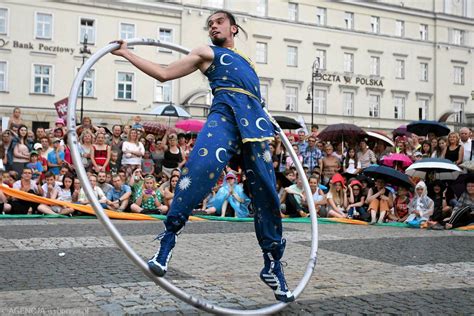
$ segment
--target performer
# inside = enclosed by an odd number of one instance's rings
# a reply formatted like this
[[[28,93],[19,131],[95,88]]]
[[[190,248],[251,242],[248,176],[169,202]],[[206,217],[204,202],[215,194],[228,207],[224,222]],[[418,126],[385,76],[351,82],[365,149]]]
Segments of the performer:
[[[263,252],[264,266],[260,274],[260,279],[272,289],[277,300],[290,303],[295,298],[286,283],[281,263],[286,241],[282,237],[282,227],[276,183],[268,141],[273,139],[275,130],[261,103],[260,84],[252,62],[234,48],[234,38],[238,33],[240,28],[231,12],[220,10],[213,13],[207,20],[208,34],[214,46],[203,46],[192,50],[187,56],[166,66],[162,66],[144,59],[130,52],[125,41],[119,40],[120,47],[111,54],[123,57],[145,73],[162,82],[179,78],[198,70],[208,77],[214,98],[207,120],[197,139],[188,161],[183,168],[165,224],[166,230],[156,238],[161,240],[160,250],[147,262],[152,272],[158,276],[164,276],[179,232],[184,226],[190,214],[211,190],[231,158],[235,155],[242,155],[243,168],[250,186],[250,194],[255,212],[255,228],[258,241]]]

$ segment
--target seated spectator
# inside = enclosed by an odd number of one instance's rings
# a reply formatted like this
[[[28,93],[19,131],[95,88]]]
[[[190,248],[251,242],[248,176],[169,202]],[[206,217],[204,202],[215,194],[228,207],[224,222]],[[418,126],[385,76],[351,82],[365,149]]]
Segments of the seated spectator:
[[[8,200],[5,194],[0,189],[0,212],[1,214],[5,214],[10,212],[12,208],[10,204],[9,205]],[[6,184],[0,183],[0,185],[2,185],[6,186]]]
[[[426,184],[422,181],[419,181],[415,188],[415,193],[414,197],[408,206],[409,215],[405,221],[409,226],[419,228],[428,221],[430,216],[433,214],[434,206],[434,202],[428,197]]]
[[[421,150],[422,158],[431,158],[432,154],[431,141],[426,140],[422,142]]]
[[[164,180],[164,176],[162,179],[162,183],[159,188],[161,192],[164,192],[167,187],[169,187],[170,183],[170,181],[169,181],[172,176],[176,176],[179,178],[181,174],[181,171],[178,169],[173,169],[171,172],[171,176],[167,176],[169,175],[165,172],[163,172],[167,178],[167,180]]]
[[[407,219],[408,215],[408,206],[410,202],[410,198],[408,189],[402,186],[398,187],[397,195],[394,201],[394,204],[393,213],[390,212],[388,215],[388,220],[394,222],[403,222]]]
[[[16,181],[13,185],[13,189],[20,190],[29,193],[42,196],[43,192],[42,188],[36,184],[36,182],[32,180],[32,170],[28,168],[24,168],[21,176],[21,180]],[[35,214],[37,211],[38,203],[26,200],[21,200],[13,198],[11,202],[12,209],[11,210],[11,214]]]
[[[31,151],[30,154],[30,163],[28,163],[26,167],[32,169],[33,173],[32,179],[35,180],[39,179],[42,174],[43,170],[43,166],[41,162],[39,161],[38,160],[38,153],[35,151]]]
[[[448,205],[446,197],[447,189],[443,182],[437,180],[432,184],[432,189],[428,191],[428,196],[433,200],[434,204],[434,209],[433,214],[428,222],[428,227],[436,230],[440,230],[444,229],[444,219],[450,217],[452,212],[452,207]]]
[[[344,183],[344,179],[341,174],[337,173],[332,177],[330,183],[330,187],[329,191],[326,196],[327,197],[328,213],[328,217],[343,218],[347,217],[346,211],[348,204],[347,192]]]
[[[326,217],[327,215],[327,211],[326,207],[327,203],[326,195],[324,193],[321,189],[319,185],[320,176],[317,174],[315,174],[310,176],[308,180],[315,207],[317,214],[321,217]],[[308,206],[307,199],[302,199],[303,208],[305,206],[308,210]]]
[[[449,229],[466,226],[474,222],[474,177],[469,177],[466,182],[466,190],[462,194],[453,210],[452,214],[449,218],[445,219],[446,224],[444,228]]]
[[[48,170],[52,172],[56,175],[58,175],[63,162],[65,158],[65,154],[60,145],[61,139],[56,137],[53,141],[53,150],[49,152],[47,157],[48,163]]]
[[[73,203],[77,203],[79,198],[79,194],[81,190],[82,186],[79,178],[75,178],[73,182],[72,197],[72,201]]]
[[[106,207],[106,203],[105,205],[107,199],[104,193],[101,188],[97,186],[97,176],[93,174],[91,174],[88,179],[89,179],[90,184],[92,187],[95,195],[103,207]],[[87,197],[83,188],[81,188],[79,193],[78,200],[78,204],[86,205],[90,205],[90,202]]]
[[[68,202],[73,202],[73,189],[74,177],[69,173],[64,176],[62,181],[62,185],[53,184],[54,175],[50,174],[46,176],[46,182],[43,186],[46,184],[44,191],[48,191],[51,199]],[[52,205],[40,204],[38,207],[38,211],[47,214],[53,214],[68,215],[73,213],[74,209],[69,207],[57,205]]]
[[[212,189],[210,194],[203,200],[202,207],[201,209],[197,209],[193,211],[194,216],[195,215],[208,215],[221,214],[222,209],[217,210],[215,202],[216,200],[217,193],[220,187],[220,185],[216,184]]]
[[[109,183],[107,181],[107,173],[104,171],[100,171],[97,175],[97,186],[103,191],[105,195],[111,190],[113,189],[113,186]]]
[[[179,176],[175,175],[174,175],[170,177],[169,184],[164,190],[164,195],[163,193],[165,205],[169,208],[171,204],[174,197],[174,195],[179,178]]]
[[[363,194],[362,185],[359,181],[354,179],[350,182],[349,187],[349,193],[348,202],[349,204],[347,208],[348,212],[348,218],[360,219],[365,221],[369,218],[367,210],[365,207],[366,196]]]
[[[128,206],[129,201],[131,194],[131,188],[127,185],[123,184],[120,175],[114,175],[112,178],[113,186],[106,194],[107,201],[106,202],[107,208],[111,210],[116,211],[122,212],[126,210]]]
[[[309,215],[307,209],[303,205],[303,201],[306,200],[304,193],[303,183],[300,176],[296,179],[296,183],[286,188],[282,198],[285,201],[286,209],[282,211],[283,215],[286,217],[308,217]]]
[[[377,179],[375,182],[375,187],[369,189],[367,198],[367,202],[369,205],[368,209],[371,215],[371,220],[370,224],[375,224],[377,221],[377,214],[379,214],[378,219],[378,223],[383,223],[385,216],[389,210],[393,207],[393,195],[385,186],[385,181],[382,179]]]

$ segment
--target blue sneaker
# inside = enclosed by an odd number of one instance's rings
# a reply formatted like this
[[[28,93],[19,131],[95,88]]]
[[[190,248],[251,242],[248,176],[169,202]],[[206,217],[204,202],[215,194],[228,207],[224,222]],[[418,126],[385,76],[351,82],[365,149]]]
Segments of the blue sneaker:
[[[151,271],[157,276],[162,277],[166,274],[168,267],[168,263],[172,256],[172,251],[176,243],[177,236],[175,232],[166,231],[157,236],[156,240],[161,240],[160,244],[160,248],[158,252],[148,261],[148,265]]]
[[[271,253],[264,253],[264,267],[260,274],[260,279],[268,286],[274,291],[274,295],[277,300],[286,303],[294,301],[295,299],[291,291],[289,290],[285,279],[281,261],[279,260],[275,260]]]

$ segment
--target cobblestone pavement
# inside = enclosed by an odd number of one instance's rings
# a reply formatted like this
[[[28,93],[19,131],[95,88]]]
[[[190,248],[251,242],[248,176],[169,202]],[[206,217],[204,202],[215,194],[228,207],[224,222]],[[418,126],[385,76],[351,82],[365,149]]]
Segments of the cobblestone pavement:
[[[320,237],[317,268],[312,280],[298,300],[283,309],[281,315],[348,314],[472,314],[474,310],[474,234],[470,232],[413,230],[404,228],[348,225],[319,225]],[[0,315],[51,314],[79,315],[164,314],[206,314],[175,298],[158,287],[138,270],[113,243],[97,220],[85,219],[0,220]],[[257,277],[263,262],[254,236],[252,223],[190,222],[179,238],[167,278],[181,289],[221,306],[239,309],[259,308],[275,303],[272,293]],[[295,288],[304,272],[310,249],[311,227],[306,224],[285,224],[285,236],[288,242],[284,259],[288,262],[285,272],[290,287]],[[164,228],[162,223],[116,221],[117,227],[137,252],[145,258],[151,257],[158,245],[152,238]]]

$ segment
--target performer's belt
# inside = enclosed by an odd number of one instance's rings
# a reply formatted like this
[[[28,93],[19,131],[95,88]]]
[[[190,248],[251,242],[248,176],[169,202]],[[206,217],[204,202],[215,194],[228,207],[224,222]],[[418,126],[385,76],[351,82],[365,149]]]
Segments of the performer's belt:
[[[261,99],[252,93],[246,90],[241,88],[227,87],[219,87],[215,89],[214,90],[216,94],[219,91],[230,91],[244,94],[249,96],[255,99],[259,102],[261,103],[262,101]]]

